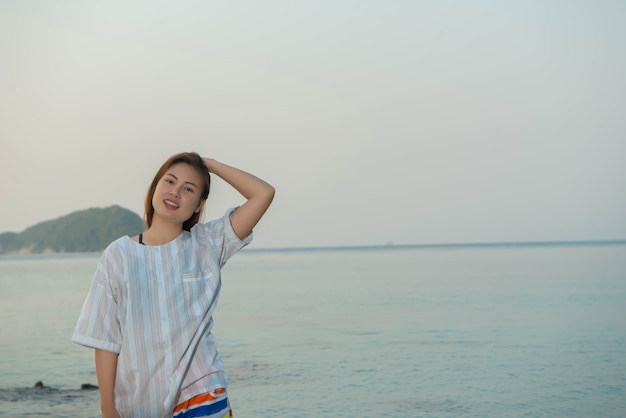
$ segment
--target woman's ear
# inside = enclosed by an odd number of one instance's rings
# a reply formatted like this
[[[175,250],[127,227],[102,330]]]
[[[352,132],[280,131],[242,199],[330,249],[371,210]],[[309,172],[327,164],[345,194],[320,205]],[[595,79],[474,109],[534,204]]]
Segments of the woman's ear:
[[[195,213],[199,213],[203,208],[206,202],[206,199],[201,199],[197,208],[195,211]]]

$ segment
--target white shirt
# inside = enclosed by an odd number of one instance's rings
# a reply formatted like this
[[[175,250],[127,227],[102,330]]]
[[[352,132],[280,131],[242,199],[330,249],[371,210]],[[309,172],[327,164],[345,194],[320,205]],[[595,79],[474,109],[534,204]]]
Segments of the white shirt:
[[[221,269],[228,259],[252,240],[252,234],[241,241],[234,232],[230,222],[230,215],[234,209],[229,209],[221,219],[194,226],[190,232],[184,231],[172,242],[159,246],[144,246],[127,237],[119,238],[107,247],[99,261],[91,286],[71,341],[85,346],[119,353],[115,389],[116,408],[123,417],[171,417],[173,409],[177,404],[199,394],[227,387],[227,377],[211,331],[213,324],[212,314],[216,306],[221,286]]]

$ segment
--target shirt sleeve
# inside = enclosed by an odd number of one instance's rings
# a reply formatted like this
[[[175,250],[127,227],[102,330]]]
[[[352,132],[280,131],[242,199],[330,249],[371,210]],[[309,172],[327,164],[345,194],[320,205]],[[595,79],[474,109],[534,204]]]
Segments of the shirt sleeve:
[[[87,347],[119,353],[122,345],[121,329],[118,318],[116,283],[115,279],[116,273],[119,273],[119,268],[114,267],[115,263],[111,262],[111,253],[107,249],[99,261],[89,292],[84,303],[72,338],[73,342]]]
[[[237,208],[229,208],[222,218],[203,224],[198,224],[192,228],[192,234],[196,234],[198,241],[202,242],[207,245],[218,259],[219,265],[222,268],[230,258],[240,250],[251,242],[253,238],[252,232],[241,240],[234,231],[230,220],[230,216]]]

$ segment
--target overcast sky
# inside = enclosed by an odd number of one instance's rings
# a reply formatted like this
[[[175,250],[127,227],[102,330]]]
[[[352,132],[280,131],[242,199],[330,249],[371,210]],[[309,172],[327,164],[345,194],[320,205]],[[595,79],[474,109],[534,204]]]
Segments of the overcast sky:
[[[256,247],[601,239],[626,239],[626,3],[622,1],[232,1],[0,1],[0,175],[2,179],[0,230],[19,232],[36,223],[87,208],[120,205],[142,215],[144,194],[156,170],[171,153],[193,150],[254,173],[277,187],[276,201],[256,231]],[[242,200],[223,183],[215,181],[207,216],[213,219]]]

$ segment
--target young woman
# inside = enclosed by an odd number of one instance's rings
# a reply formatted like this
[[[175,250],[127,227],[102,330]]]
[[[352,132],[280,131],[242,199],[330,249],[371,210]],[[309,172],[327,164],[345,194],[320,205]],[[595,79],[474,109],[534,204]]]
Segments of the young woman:
[[[155,175],[145,201],[146,230],[137,236],[119,238],[108,246],[100,259],[72,339],[76,343],[95,349],[96,374],[100,390],[102,418],[217,417],[232,416],[227,397],[227,377],[211,331],[213,324],[212,315],[220,292],[221,280],[220,270],[228,259],[251,241],[253,229],[273,200],[275,189],[259,178],[238,169],[194,153],[182,153],[170,157]],[[209,193],[210,173],[219,176],[242,194],[247,201],[237,208],[228,210],[222,218],[203,224],[197,223]]]

